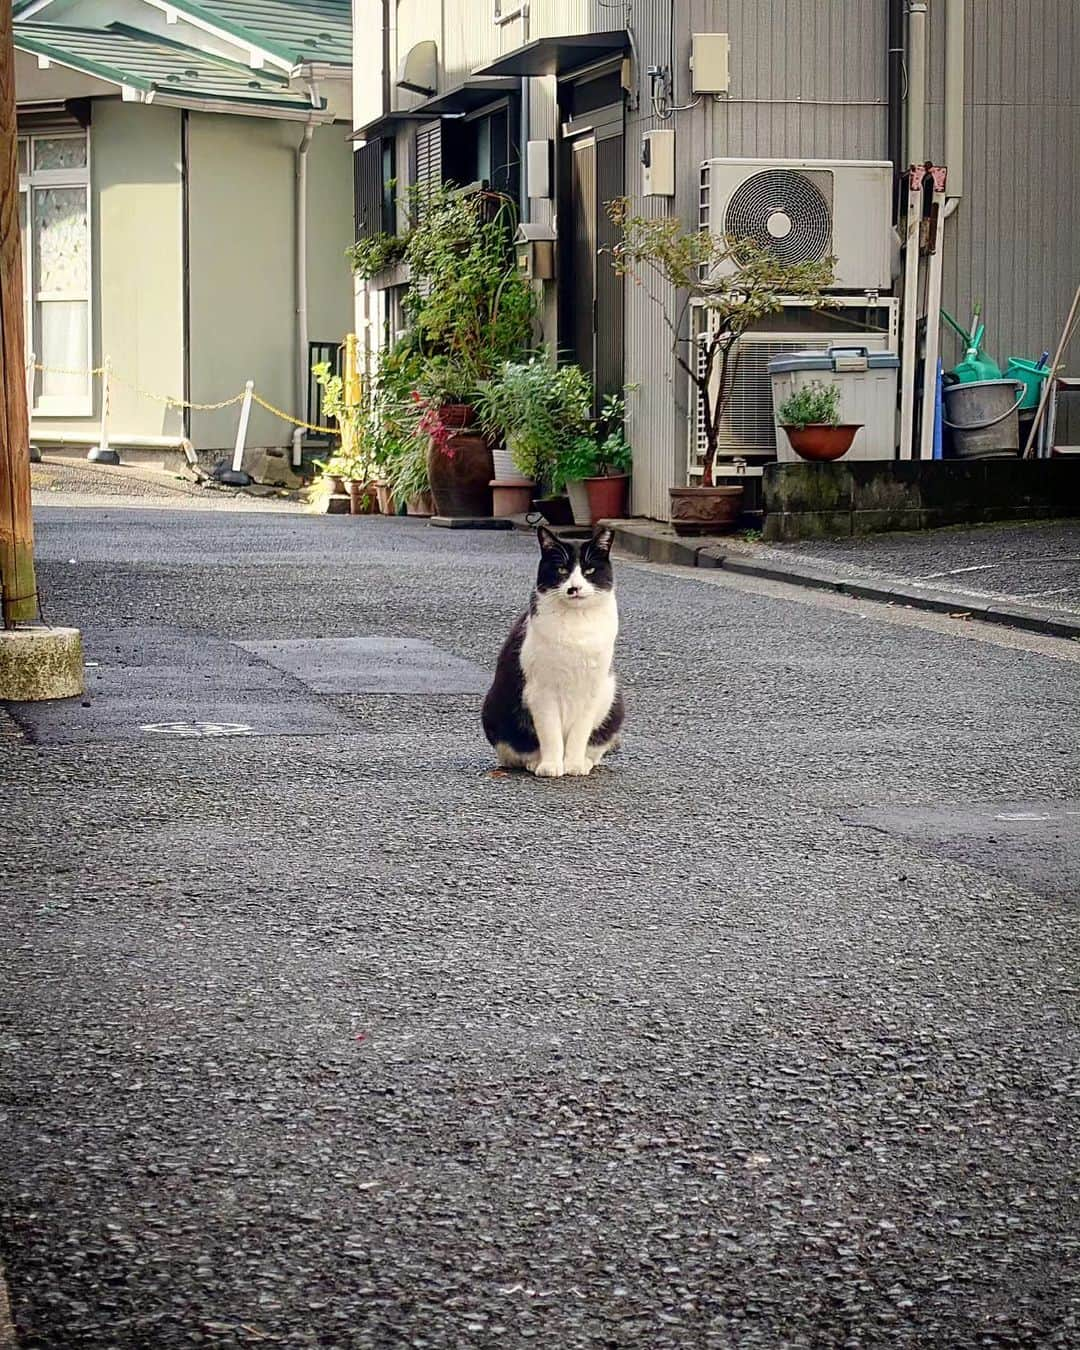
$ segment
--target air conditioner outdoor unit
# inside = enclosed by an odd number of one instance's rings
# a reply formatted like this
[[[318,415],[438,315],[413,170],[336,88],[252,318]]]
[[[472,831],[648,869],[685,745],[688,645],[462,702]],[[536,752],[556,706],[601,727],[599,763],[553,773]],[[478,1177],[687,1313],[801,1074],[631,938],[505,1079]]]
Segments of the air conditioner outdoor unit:
[[[846,337],[842,327],[817,331],[797,321],[799,315],[806,316],[807,310],[791,307],[758,330],[750,330],[740,341],[731,394],[719,428],[718,467],[737,458],[745,460],[752,467],[777,458],[777,431],[772,402],[772,387],[767,365],[773,356],[825,347]],[[700,474],[707,443],[700,401],[691,385],[689,464],[690,482]],[[690,317],[698,370],[704,370],[705,345],[714,318],[705,307],[695,306]],[[889,334],[848,328],[847,333],[874,350],[887,350],[890,345]]]
[[[832,255],[836,260],[834,291],[884,291],[892,285],[893,246],[891,225],[892,165],[886,161],[770,160],[717,158],[703,162],[701,172],[701,227],[716,235],[753,239],[785,262],[817,261]]]

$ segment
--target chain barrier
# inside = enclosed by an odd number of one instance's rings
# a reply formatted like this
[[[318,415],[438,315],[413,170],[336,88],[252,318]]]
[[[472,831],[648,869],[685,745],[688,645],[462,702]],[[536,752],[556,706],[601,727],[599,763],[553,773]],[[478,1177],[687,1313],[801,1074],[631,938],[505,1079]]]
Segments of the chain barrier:
[[[246,395],[246,390],[219,402],[201,403],[160,394],[143,389],[137,384],[117,374],[110,366],[108,370],[109,379],[123,385],[138,396],[170,408],[187,409],[198,412],[213,412],[242,403]],[[268,402],[252,391],[252,400],[274,416],[294,426],[325,435],[334,436],[341,435],[338,428],[313,424],[294,417]],[[106,374],[106,366],[89,369],[61,368],[48,366],[34,361],[32,369],[38,372],[65,376],[100,377]]]

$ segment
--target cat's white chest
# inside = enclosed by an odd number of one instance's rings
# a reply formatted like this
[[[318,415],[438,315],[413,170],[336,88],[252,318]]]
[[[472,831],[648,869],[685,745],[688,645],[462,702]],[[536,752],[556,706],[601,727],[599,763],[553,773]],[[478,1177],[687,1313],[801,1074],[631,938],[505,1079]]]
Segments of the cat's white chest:
[[[525,704],[531,704],[537,696],[552,698],[565,708],[581,700],[593,697],[609,678],[618,628],[617,608],[614,595],[608,595],[602,604],[574,610],[562,605],[542,608],[530,618],[520,657],[525,686]]]

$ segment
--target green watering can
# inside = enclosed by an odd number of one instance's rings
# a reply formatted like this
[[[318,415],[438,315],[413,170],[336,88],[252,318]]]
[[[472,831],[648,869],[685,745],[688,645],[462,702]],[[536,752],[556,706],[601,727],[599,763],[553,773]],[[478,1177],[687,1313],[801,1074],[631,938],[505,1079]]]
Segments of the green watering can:
[[[951,373],[959,383],[967,383],[1002,379],[1002,372],[999,366],[988,357],[980,353],[981,342],[985,331],[985,324],[980,325],[970,333],[962,328],[952,316],[942,308],[942,315],[950,325],[967,344],[964,359],[955,366]]]

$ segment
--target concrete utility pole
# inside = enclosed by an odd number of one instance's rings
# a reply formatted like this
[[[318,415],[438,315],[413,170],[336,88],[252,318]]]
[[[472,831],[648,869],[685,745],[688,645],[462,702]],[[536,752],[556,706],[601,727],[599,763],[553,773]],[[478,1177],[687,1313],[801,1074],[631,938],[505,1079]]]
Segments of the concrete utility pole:
[[[11,0],[0,0],[0,619],[0,699],[29,700],[75,696],[83,691],[83,668],[80,637],[77,630],[34,627],[39,611],[33,552],[28,409],[23,331],[24,315],[23,267],[18,208],[18,158]]]

